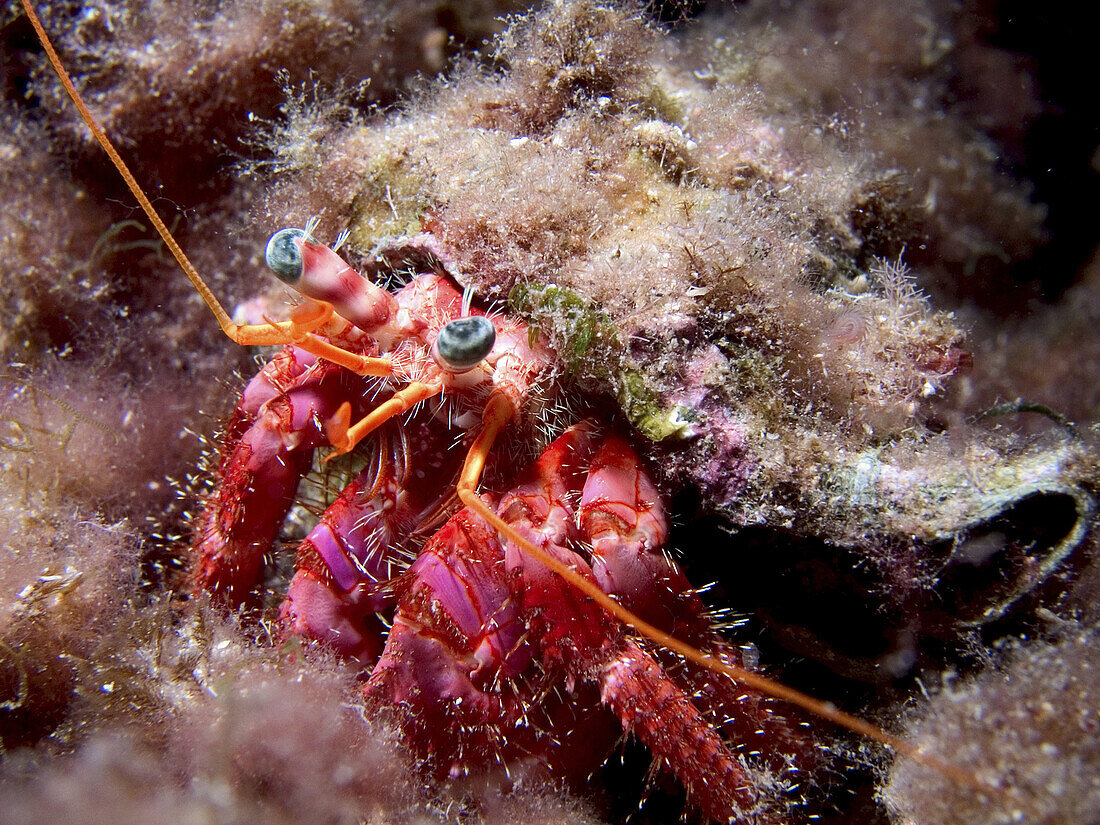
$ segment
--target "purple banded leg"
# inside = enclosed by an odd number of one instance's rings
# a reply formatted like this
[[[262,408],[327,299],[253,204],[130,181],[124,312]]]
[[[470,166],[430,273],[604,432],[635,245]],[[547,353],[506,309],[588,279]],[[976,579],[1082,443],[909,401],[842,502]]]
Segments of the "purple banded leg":
[[[523,628],[517,601],[513,598],[496,533],[464,508],[437,531],[399,583],[399,607],[383,653],[364,689],[368,701],[383,706],[401,705],[403,726],[411,745],[429,761],[440,775],[459,775],[468,765],[489,764],[509,745],[502,731],[518,720],[515,696],[506,689],[512,677],[524,670],[530,662],[530,650],[523,640]]]
[[[393,596],[383,587],[400,569],[398,552],[401,536],[409,532],[418,512],[386,466],[382,471],[364,470],[342,491],[298,549],[297,569],[279,613],[282,633],[319,641],[366,667],[372,666],[381,652],[384,627],[378,615],[392,609]]]

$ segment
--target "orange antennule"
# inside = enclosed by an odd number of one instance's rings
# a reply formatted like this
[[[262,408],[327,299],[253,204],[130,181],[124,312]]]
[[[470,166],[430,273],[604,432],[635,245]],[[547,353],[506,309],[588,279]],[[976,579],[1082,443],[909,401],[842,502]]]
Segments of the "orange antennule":
[[[350,404],[345,402],[326,426],[328,438],[336,450],[328,458],[349,452],[364,438],[391,418],[402,414],[416,404],[441,393],[443,388],[441,383],[427,384],[414,381],[395,394],[354,425],[350,425]]]

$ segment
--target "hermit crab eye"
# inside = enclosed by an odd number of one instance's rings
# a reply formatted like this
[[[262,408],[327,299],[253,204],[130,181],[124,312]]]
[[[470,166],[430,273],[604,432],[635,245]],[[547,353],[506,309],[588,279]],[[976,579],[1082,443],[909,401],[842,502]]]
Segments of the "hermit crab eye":
[[[432,352],[442,364],[453,370],[467,370],[473,368],[487,356],[494,346],[496,333],[493,323],[485,316],[469,316],[449,322],[442,329],[436,339]]]
[[[303,230],[295,228],[286,228],[277,232],[270,237],[265,250],[265,262],[278,278],[291,285],[295,284],[301,277],[303,262],[300,248],[293,242],[297,238],[302,238],[307,235]]]

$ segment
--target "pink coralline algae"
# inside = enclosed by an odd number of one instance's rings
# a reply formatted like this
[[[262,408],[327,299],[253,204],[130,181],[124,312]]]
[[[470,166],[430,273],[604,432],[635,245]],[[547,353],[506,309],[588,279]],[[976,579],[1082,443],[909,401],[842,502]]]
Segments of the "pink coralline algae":
[[[668,393],[661,401],[666,408],[683,408],[685,418],[690,417],[700,422],[686,432],[694,436],[706,436],[713,445],[713,452],[692,476],[692,480],[699,485],[706,495],[717,501],[734,501],[744,486],[754,468],[747,436],[744,427],[731,410],[720,403],[720,399],[708,390],[708,385],[716,381],[727,366],[727,360],[716,346],[707,346],[686,364],[684,388]],[[692,427],[691,422],[686,422],[686,427]]]

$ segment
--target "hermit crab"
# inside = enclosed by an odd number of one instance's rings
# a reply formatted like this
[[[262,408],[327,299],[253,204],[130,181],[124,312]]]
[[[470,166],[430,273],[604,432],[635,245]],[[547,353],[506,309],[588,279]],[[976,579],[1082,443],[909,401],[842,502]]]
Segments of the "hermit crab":
[[[347,485],[298,549],[297,569],[280,612],[282,634],[321,641],[365,668],[365,697],[376,708],[395,708],[415,748],[438,773],[455,776],[484,765],[524,758],[561,775],[582,776],[597,766],[618,735],[599,712],[602,703],[683,781],[692,802],[715,820],[738,820],[765,810],[763,766],[790,778],[804,770],[814,751],[772,703],[727,681],[709,686],[688,668],[664,666],[624,632],[622,625],[548,566],[554,562],[653,625],[740,668],[740,656],[711,629],[701,601],[664,549],[668,528],[661,497],[629,443],[587,421],[573,426],[553,442],[530,468],[517,474],[496,463],[493,476],[508,487],[500,496],[475,494],[495,434],[528,410],[528,395],[554,372],[553,354],[523,323],[500,313],[477,313],[441,273],[419,273],[393,295],[355,274],[334,252],[299,229],[274,234],[266,256],[271,269],[318,303],[279,328],[294,339],[248,384],[230,426],[217,488],[200,517],[195,544],[195,588],[235,605],[256,591],[268,552],[318,446],[346,452],[376,430],[381,445],[373,461]],[[419,545],[448,509],[455,473],[462,508]],[[403,556],[418,552],[415,562],[395,580]],[[571,743],[572,731],[586,719],[583,743]],[[274,334],[262,324],[245,336]],[[762,755],[751,762],[737,752]]]
[[[677,773],[695,803],[717,820],[762,816],[769,805],[748,774],[801,769],[808,760],[798,736],[750,688],[786,698],[906,751],[904,743],[740,669],[737,657],[701,620],[698,600],[677,567],[663,555],[663,508],[643,465],[624,439],[588,422],[569,430],[530,466],[511,467],[497,453],[498,436],[528,414],[533,390],[552,380],[556,358],[539,336],[514,318],[474,308],[445,272],[426,266],[393,295],[362,278],[305,230],[285,230],[272,237],[268,258],[278,275],[293,282],[309,301],[289,319],[235,325],[168,235],[165,240],[231,340],[284,347],[246,390],[230,426],[219,486],[200,520],[196,543],[195,586],[233,605],[249,599],[273,537],[317,448],[347,452],[366,441],[373,461],[347,485],[300,548],[299,564],[280,614],[282,633],[321,640],[368,669],[366,699],[378,708],[396,707],[415,747],[437,774],[451,775],[481,760],[534,758],[550,765],[580,762],[552,743],[605,705]],[[713,676],[693,675],[670,655],[649,650],[653,642],[692,659]],[[404,553],[417,553],[416,562],[394,580]],[[741,742],[763,752],[756,762],[737,752]],[[394,625],[383,643],[384,624]]]

